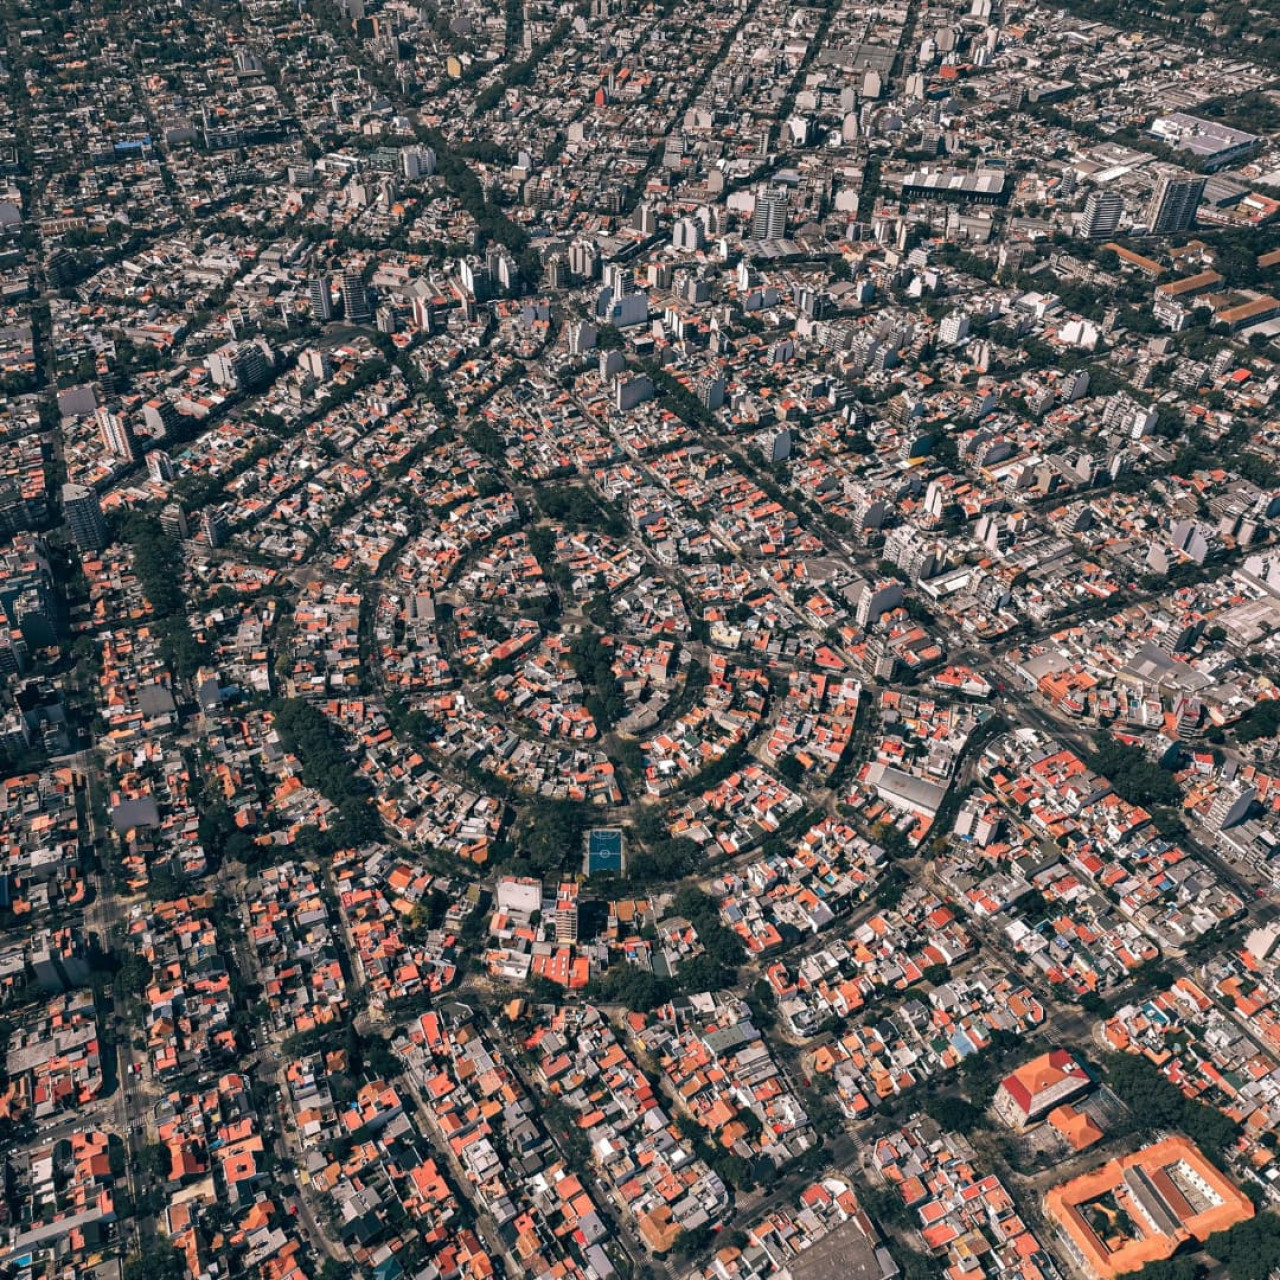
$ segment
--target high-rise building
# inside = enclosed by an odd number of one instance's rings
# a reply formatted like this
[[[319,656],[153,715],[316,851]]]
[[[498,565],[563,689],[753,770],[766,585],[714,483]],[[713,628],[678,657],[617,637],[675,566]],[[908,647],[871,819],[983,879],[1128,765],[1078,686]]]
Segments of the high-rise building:
[[[487,301],[490,296],[490,274],[486,265],[464,257],[459,262],[459,278],[463,288],[475,302]]]
[[[708,372],[696,379],[695,386],[697,396],[701,404],[706,408],[713,411],[723,406],[725,398],[726,382],[724,376]]]
[[[1161,174],[1146,210],[1147,227],[1153,234],[1169,234],[1189,229],[1195,224],[1196,214],[1205,186],[1205,177],[1180,176],[1167,172]]]
[[[66,521],[78,548],[82,551],[100,551],[106,546],[106,532],[99,500],[93,490],[83,485],[68,482],[62,486],[62,503]]]
[[[600,255],[595,246],[588,241],[576,240],[569,246],[569,265],[571,273],[577,278],[594,279],[598,270]]]
[[[149,432],[155,437],[164,436],[180,424],[181,415],[175,404],[164,396],[158,396],[147,401],[142,405],[143,421]]]
[[[546,268],[546,281],[548,289],[557,290],[568,289],[570,282],[570,274],[568,262],[562,254],[556,254],[551,257]]]
[[[402,175],[407,179],[412,180],[435,173],[436,159],[435,151],[428,147],[406,147],[401,150],[399,158]]]
[[[1062,380],[1061,389],[1062,398],[1065,403],[1071,403],[1080,399],[1087,394],[1089,385],[1089,373],[1085,370],[1080,370],[1066,374]]]
[[[104,446],[109,452],[122,461],[131,462],[135,459],[135,451],[133,439],[126,422],[121,416],[111,412],[106,407],[100,407],[94,412]]]
[[[247,391],[255,389],[268,380],[271,368],[270,349],[262,338],[254,341],[237,344],[229,343],[209,355],[208,360],[209,371],[216,384],[234,391]]]
[[[519,269],[518,265],[512,256],[504,252],[495,254],[490,271],[491,279],[495,279],[500,287],[510,290],[517,290],[520,282]]]
[[[875,622],[885,613],[900,606],[903,602],[904,596],[901,583],[891,579],[883,578],[873,582],[864,582],[856,603],[856,618],[859,626],[864,627]]]
[[[633,269],[620,263],[610,263],[605,269],[603,278],[605,286],[611,290],[614,300],[632,295],[636,292],[635,278]]]
[[[598,329],[588,321],[583,320],[569,326],[568,332],[568,348],[571,354],[581,355],[595,348],[598,338]]]
[[[577,941],[579,922],[578,902],[579,886],[571,881],[561,883],[558,889],[553,920],[557,943],[572,943]]]
[[[332,374],[333,370],[332,361],[326,353],[313,348],[309,348],[300,353],[298,360],[299,367],[318,382],[325,382]]]
[[[939,341],[944,345],[951,345],[961,342],[968,335],[969,327],[969,317],[961,312],[952,312],[943,318],[939,327]]]
[[[345,318],[354,323],[363,323],[371,319],[373,314],[365,287],[359,272],[348,270],[342,273],[340,285]]]
[[[162,508],[159,519],[162,530],[168,537],[179,541],[187,539],[190,535],[189,526],[186,514],[181,504],[174,502]]]
[[[677,220],[673,227],[672,242],[674,248],[679,251],[694,252],[704,249],[705,241],[702,224],[694,218],[682,218]]]
[[[418,296],[413,298],[412,309],[414,326],[420,332],[427,334],[434,334],[436,325],[431,298]]]
[[[202,512],[201,521],[201,534],[206,544],[211,548],[216,549],[223,545],[230,531],[228,523],[222,512],[215,508],[209,507]]]
[[[784,191],[773,189],[757,195],[751,230],[751,239],[763,241],[780,240],[785,238],[787,215],[787,197]]]
[[[619,412],[628,410],[652,398],[654,393],[654,386],[652,380],[642,373],[629,378],[621,373],[615,380],[615,407]]]
[[[165,450],[154,449],[146,454],[146,463],[149,480],[159,483],[172,482],[175,477],[175,471],[171,457]]]
[[[0,628],[0,673],[10,677],[23,674],[28,669],[30,656],[29,647],[18,630]],[[17,721],[14,727],[22,741],[14,741],[8,731],[0,731],[0,745],[19,752],[30,745],[31,736],[21,712],[15,710]]]
[[[311,309],[314,318],[320,322],[328,322],[332,317],[332,301],[329,278],[325,276],[321,276],[309,281],[308,292]]]
[[[237,73],[248,76],[263,74],[264,67],[261,57],[253,50],[242,47],[236,49],[233,55],[233,65]]]
[[[1123,212],[1123,200],[1118,193],[1110,191],[1093,190],[1086,199],[1082,220],[1079,225],[1081,235],[1085,238],[1104,238],[1114,234]]]
[[[50,590],[42,583],[37,582],[25,588],[12,606],[13,615],[22,639],[30,649],[43,649],[57,644],[57,629],[55,619],[56,608]]]
[[[724,210],[718,206],[710,206],[704,205],[699,208],[695,216],[702,224],[707,236],[718,236],[723,234],[727,228]]]

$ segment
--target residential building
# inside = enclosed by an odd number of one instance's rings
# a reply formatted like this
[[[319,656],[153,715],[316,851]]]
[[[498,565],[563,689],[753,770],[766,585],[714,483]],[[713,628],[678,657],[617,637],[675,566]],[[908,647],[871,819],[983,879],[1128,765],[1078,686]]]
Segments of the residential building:
[[[554,910],[554,924],[557,943],[572,943],[577,941],[579,929],[579,886],[573,882],[563,882],[558,887]]]
[[[1042,1119],[1055,1108],[1073,1100],[1089,1089],[1093,1083],[1088,1073],[1068,1051],[1058,1048],[1036,1057],[1004,1078],[997,1091],[994,1102],[996,1113],[1011,1127],[1022,1129]]]
[[[786,193],[772,188],[757,195],[751,226],[751,239],[761,241],[773,241],[785,238],[787,226],[788,201]]]
[[[321,323],[329,321],[333,313],[330,281],[327,276],[322,275],[310,280],[308,284],[308,296],[313,317]]]
[[[1080,235],[1087,239],[1106,238],[1115,233],[1124,210],[1124,202],[1119,193],[1111,190],[1095,189],[1087,197],[1079,227]]]
[[[344,270],[340,279],[340,287],[345,319],[353,323],[366,323],[372,318],[373,312],[363,280],[359,272],[351,270]]]
[[[135,458],[135,449],[132,434],[124,418],[103,406],[96,409],[95,416],[104,446],[107,451],[123,462],[132,462]]]
[[[1205,188],[1204,177],[1180,176],[1174,173],[1161,173],[1146,209],[1145,218],[1149,231],[1155,234],[1170,234],[1186,230],[1194,226],[1198,207]]]
[[[82,552],[102,550],[106,544],[106,532],[101,506],[96,495],[85,486],[69,482],[63,486],[61,498],[65,517],[77,546]]]

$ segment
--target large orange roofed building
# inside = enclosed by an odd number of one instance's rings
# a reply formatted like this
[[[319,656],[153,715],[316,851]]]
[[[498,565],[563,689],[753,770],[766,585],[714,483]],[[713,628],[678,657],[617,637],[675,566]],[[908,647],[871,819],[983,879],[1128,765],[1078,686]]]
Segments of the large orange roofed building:
[[[1148,1263],[1169,1258],[1191,1239],[1199,1242],[1254,1215],[1254,1205],[1187,1139],[1175,1135],[1109,1163],[1046,1192],[1045,1209],[1070,1257],[1089,1276],[1103,1280],[1139,1270]]]

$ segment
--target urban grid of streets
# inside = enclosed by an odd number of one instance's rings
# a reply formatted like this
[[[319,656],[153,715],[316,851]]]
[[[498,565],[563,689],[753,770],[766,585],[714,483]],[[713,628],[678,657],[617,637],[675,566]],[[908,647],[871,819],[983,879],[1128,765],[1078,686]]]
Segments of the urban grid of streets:
[[[4,750],[0,1268],[12,1278],[739,1280],[1265,1276],[1280,1269],[1280,925],[1274,870],[1280,862],[1280,39],[1269,5],[1005,0],[404,3],[400,0],[0,0],[0,749]]]

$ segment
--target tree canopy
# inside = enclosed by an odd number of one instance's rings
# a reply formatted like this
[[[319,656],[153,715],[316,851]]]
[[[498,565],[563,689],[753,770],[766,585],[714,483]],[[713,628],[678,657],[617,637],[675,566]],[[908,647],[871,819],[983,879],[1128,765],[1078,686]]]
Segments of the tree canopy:
[[[183,1280],[187,1273],[183,1257],[166,1238],[162,1237],[148,1242],[143,1252],[128,1259],[124,1266],[124,1280]]]
[[[1225,1231],[1211,1234],[1206,1243],[1207,1252],[1224,1264],[1231,1280],[1264,1280],[1280,1266],[1280,1217],[1270,1212],[1264,1212]]]
[[[558,871],[581,860],[587,820],[586,809],[576,802],[564,800],[538,800],[526,809],[519,835],[519,844],[535,874],[540,875]]]
[[[1095,751],[1090,754],[1088,763],[1094,770],[1108,779],[1116,793],[1129,803],[1147,808],[1154,806],[1176,804],[1181,798],[1179,787],[1170,773],[1148,758],[1140,748],[1128,746],[1111,739],[1100,741]]]
[[[1236,1124],[1215,1108],[1187,1098],[1146,1058],[1123,1053],[1110,1055],[1105,1063],[1107,1082],[1115,1093],[1129,1108],[1136,1126],[1141,1130],[1176,1129],[1186,1134],[1211,1158],[1219,1158],[1233,1144],[1238,1132]]]
[[[339,809],[340,821],[331,831],[327,842],[335,849],[357,845],[380,838],[381,825],[371,803],[366,781],[354,772],[334,725],[315,707],[301,698],[278,700],[274,705],[275,718],[284,746],[300,760],[304,782],[318,790]]]

